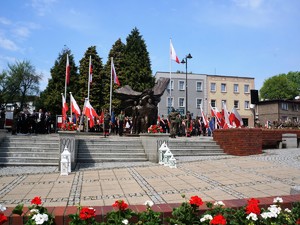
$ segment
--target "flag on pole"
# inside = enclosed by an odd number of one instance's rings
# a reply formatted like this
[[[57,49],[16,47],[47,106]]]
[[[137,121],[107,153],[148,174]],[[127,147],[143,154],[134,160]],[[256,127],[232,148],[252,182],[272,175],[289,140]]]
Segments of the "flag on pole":
[[[175,61],[179,64],[180,62],[177,56],[174,48],[170,39],[170,53],[171,59]]]
[[[201,114],[203,122],[205,127],[208,128],[209,126],[209,122],[207,118],[204,113],[203,109],[201,107]]]
[[[91,55],[89,61],[89,80],[90,84],[92,81],[93,71],[93,67],[91,59]]]
[[[120,85],[120,83],[116,73],[113,61],[112,59],[111,66],[111,76],[113,76],[114,83],[118,85],[119,87]]]
[[[94,118],[97,117],[98,117],[98,116],[95,110],[91,105],[88,99],[87,98],[84,109],[83,110],[83,114],[89,118],[89,125],[91,129],[94,125]]]
[[[243,126],[243,121],[240,115],[236,109],[237,108],[233,107],[232,111],[229,117],[229,118],[232,123],[234,122],[236,126],[236,127],[240,127]]]
[[[72,94],[70,94],[71,103],[72,107],[70,108],[72,108],[72,112],[74,112],[77,117],[79,117],[81,113],[81,111],[77,103]]]
[[[226,104],[223,100],[222,103],[222,113],[223,117],[222,124],[223,122],[222,127],[225,128],[230,128],[231,126],[231,124],[229,118],[229,114],[227,109]]]
[[[67,86],[69,84],[70,80],[70,72],[69,57],[67,53],[66,69],[66,80]]]
[[[63,124],[65,124],[67,120],[67,116],[68,106],[66,102],[66,100],[63,94],[62,95],[62,114]]]
[[[216,121],[216,125],[218,124],[222,129],[222,115],[217,108],[218,107],[213,108],[210,104],[211,110],[211,116],[214,117],[215,117]]]

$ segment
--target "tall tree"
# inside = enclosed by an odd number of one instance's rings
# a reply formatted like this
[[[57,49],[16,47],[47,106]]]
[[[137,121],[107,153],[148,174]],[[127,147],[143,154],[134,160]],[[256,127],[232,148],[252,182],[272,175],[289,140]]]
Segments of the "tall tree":
[[[126,44],[122,43],[121,39],[118,39],[113,45],[111,50],[110,50],[107,62],[104,68],[105,74],[104,72],[103,81],[104,87],[103,91],[104,97],[104,108],[109,108],[110,100],[110,91],[111,71],[111,57],[113,57],[113,61],[116,72],[121,85],[122,86],[126,85],[125,77],[126,71],[124,54],[125,50],[125,45]],[[119,110],[120,101],[116,98],[115,99],[114,90],[120,87],[117,86],[119,85],[114,84],[114,82],[112,82],[113,87],[112,96],[112,108],[116,109],[118,112]]]
[[[89,99],[91,104],[95,110],[99,112],[104,103],[102,89],[103,91],[103,82],[102,78],[104,73],[103,68],[102,60],[99,56],[96,50],[96,46],[90,46],[86,51],[83,57],[80,61],[80,67],[79,72],[80,70],[79,83],[78,94],[80,98],[78,102],[82,105],[84,104],[84,100],[88,97],[88,87],[89,67],[89,63],[90,57],[91,55],[92,73],[92,81],[90,84],[90,94]]]
[[[298,86],[294,81],[290,80],[286,74],[280,74],[269,78],[265,80],[263,86],[260,90],[260,98],[265,99],[271,100],[284,99],[292,99],[296,96],[298,95],[299,91],[296,86]]]
[[[78,86],[78,72],[77,74],[78,69],[75,64],[74,58],[69,48],[65,47],[59,54],[57,59],[55,61],[54,66],[50,69],[51,77],[48,82],[46,89],[41,93],[40,100],[38,107],[41,108],[45,108],[50,111],[54,115],[61,115],[62,111],[62,100],[61,93],[64,93],[65,89],[66,68],[67,58],[67,54],[69,55],[70,75],[70,81],[67,87],[67,93],[66,100],[69,92],[73,93],[75,99],[77,95],[76,91]]]
[[[20,107],[22,110],[24,106],[27,101],[29,96],[36,95],[39,93],[39,83],[41,79],[42,75],[43,74],[37,74],[35,68],[30,62],[25,60],[26,61],[18,62],[14,63],[16,64],[8,64],[8,68],[9,68],[7,72],[8,75],[7,80],[7,93],[9,96],[11,101],[14,102],[16,99],[20,101]]]
[[[0,107],[1,107],[7,103],[7,76],[8,78],[7,72],[3,70],[0,74]]]
[[[148,51],[147,52],[147,47],[144,40],[140,34],[138,29],[134,28],[126,39],[125,55],[126,69],[126,74],[124,79],[126,84],[130,85],[135,91],[142,91],[148,88],[152,88],[154,85],[155,79],[152,75],[151,64]]]

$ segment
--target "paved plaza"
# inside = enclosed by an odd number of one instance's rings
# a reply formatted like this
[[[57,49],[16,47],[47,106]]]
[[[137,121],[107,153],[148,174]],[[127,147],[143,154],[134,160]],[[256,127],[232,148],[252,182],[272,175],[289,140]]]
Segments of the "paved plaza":
[[[274,150],[265,150],[263,154],[251,156],[216,156],[182,157],[177,158],[177,168],[171,168],[150,162],[81,164],[67,176],[61,176],[57,167],[0,167],[0,203],[8,207],[21,203],[29,205],[32,198],[36,196],[41,196],[45,206],[71,206],[79,204],[83,206],[101,206],[112,205],[115,200],[122,199],[128,203],[138,205],[143,204],[147,200],[151,200],[155,203],[179,203],[183,201],[181,195],[185,194],[187,198],[194,195],[201,197],[204,201],[238,199],[254,197],[263,197],[288,195],[292,186],[300,185],[300,149],[278,149]]]

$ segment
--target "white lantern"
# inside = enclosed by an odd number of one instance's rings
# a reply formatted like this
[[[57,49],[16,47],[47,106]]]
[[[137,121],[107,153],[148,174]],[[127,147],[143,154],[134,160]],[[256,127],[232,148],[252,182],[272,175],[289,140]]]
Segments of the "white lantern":
[[[69,172],[71,172],[71,153],[69,152],[67,147],[65,147],[63,152],[61,154],[61,175],[68,175]],[[63,171],[66,167],[67,173],[67,174],[64,172]]]
[[[169,167],[172,168],[177,168],[176,164],[176,160],[173,154],[172,154],[171,158],[169,160]]]
[[[163,142],[163,143],[159,149],[159,164],[162,164],[160,165],[164,164],[164,155],[167,150],[170,150],[165,142]]]
[[[169,160],[172,156],[173,155],[170,150],[169,148],[165,153],[164,156],[164,164],[165,166],[169,166]]]

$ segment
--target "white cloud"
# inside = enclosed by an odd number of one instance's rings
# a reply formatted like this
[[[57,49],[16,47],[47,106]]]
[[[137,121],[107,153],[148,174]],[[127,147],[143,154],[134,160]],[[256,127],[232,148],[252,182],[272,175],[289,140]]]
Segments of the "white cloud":
[[[6,25],[10,25],[11,23],[11,21],[6,18],[2,17],[0,17],[0,24]]]
[[[264,0],[233,0],[234,3],[238,6],[244,8],[257,9],[261,7],[263,3]]]
[[[8,39],[2,36],[0,36],[0,47],[8,50],[15,51],[19,50],[18,46],[11,40]]]
[[[31,4],[30,5],[36,12],[39,16],[44,16],[49,13],[51,12],[51,8],[52,4],[56,2],[58,0],[31,0]]]

